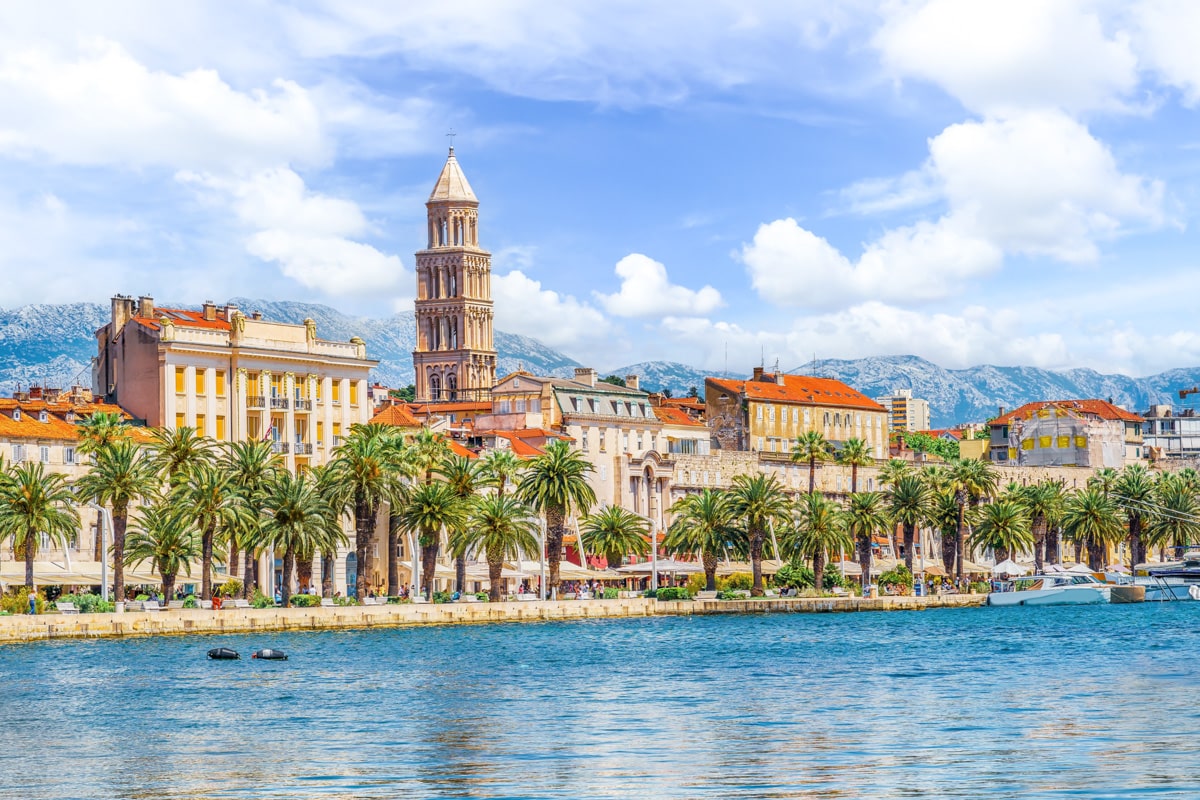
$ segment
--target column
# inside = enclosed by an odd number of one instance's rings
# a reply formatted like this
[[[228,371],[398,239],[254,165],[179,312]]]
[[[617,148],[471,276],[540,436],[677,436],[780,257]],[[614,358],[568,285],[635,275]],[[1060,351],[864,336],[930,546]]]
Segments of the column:
[[[283,387],[284,396],[287,401],[286,409],[284,413],[284,429],[280,439],[288,445],[288,453],[286,459],[289,471],[294,471],[296,462],[295,453],[295,405],[294,401],[295,391],[295,373],[286,371],[284,378]]]
[[[206,430],[201,432],[205,435],[214,436],[216,423],[216,369],[212,367],[206,367],[204,373],[205,396],[198,401],[204,409],[206,424]]]
[[[168,429],[173,429],[175,425],[176,405],[175,378],[176,366],[169,364],[165,364],[162,369],[162,382],[164,403],[163,408],[164,418],[161,426]]]
[[[231,440],[236,441],[245,440],[247,436],[248,424],[247,410],[246,369],[239,367],[236,371],[233,385],[230,389],[234,404],[230,414]]]
[[[371,416],[371,406],[368,397],[368,381],[365,379],[360,379],[357,383],[357,395],[359,403],[355,421],[357,423],[364,424],[368,422]]]
[[[184,380],[185,402],[184,408],[185,420],[185,425],[194,427],[196,423],[196,404],[195,383],[196,369],[194,365],[189,365],[184,368]],[[174,391],[174,387],[170,388]]]

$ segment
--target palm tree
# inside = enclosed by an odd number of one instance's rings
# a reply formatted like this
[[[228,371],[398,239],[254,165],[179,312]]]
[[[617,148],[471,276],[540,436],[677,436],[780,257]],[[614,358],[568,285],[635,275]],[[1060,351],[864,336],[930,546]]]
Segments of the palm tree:
[[[850,438],[844,444],[838,456],[838,461],[851,467],[851,494],[856,493],[858,489],[858,470],[860,466],[866,466],[874,463],[869,446],[865,441],[859,438]]]
[[[1135,564],[1145,561],[1145,549],[1142,539],[1143,528],[1147,518],[1153,516],[1151,510],[1154,497],[1155,481],[1144,465],[1135,463],[1125,466],[1113,483],[1111,495],[1118,507],[1125,512],[1129,539],[1131,572]]]
[[[450,453],[434,470],[453,490],[464,504],[477,494],[480,490],[491,483],[478,459],[457,455]],[[461,552],[455,555],[456,590],[460,592],[466,591],[466,552]]]
[[[510,450],[490,450],[481,460],[481,466],[491,485],[495,486],[497,495],[502,497],[506,495],[507,487],[511,484],[515,484],[526,467],[525,463]]]
[[[1119,542],[1124,536],[1124,529],[1117,515],[1116,506],[1105,492],[1102,484],[1098,482],[1084,490],[1075,492],[1067,499],[1062,516],[1062,525],[1067,536],[1076,543],[1078,549],[1087,546],[1089,566],[1094,570],[1103,569],[1104,553],[1108,544]]]
[[[891,458],[880,468],[879,477],[880,482],[887,485],[895,485],[898,479],[913,472],[913,468],[911,464],[901,459]]]
[[[1005,498],[983,506],[980,517],[970,539],[970,544],[973,549],[992,548],[995,552],[995,559],[999,562],[1033,546],[1034,540],[1027,509],[1016,499]]]
[[[631,553],[641,556],[649,552],[649,523],[642,517],[616,505],[608,505],[601,510],[583,518],[579,531],[581,544],[594,553],[603,553],[610,568],[620,567],[624,554]]]
[[[744,525],[753,574],[752,596],[760,596],[764,594],[761,565],[764,542],[770,525],[790,519],[790,503],[782,486],[774,474],[736,475],[729,493],[730,510],[733,517]]]
[[[958,548],[958,538],[959,507],[956,497],[956,492],[949,489],[931,492],[931,508],[928,522],[940,535],[942,563],[947,575],[954,575]]]
[[[902,526],[906,568],[912,571],[915,532],[931,516],[932,506],[929,488],[919,476],[910,474],[898,478],[890,491],[890,509],[893,520]]]
[[[1174,474],[1163,474],[1155,484],[1154,503],[1159,511],[1149,521],[1149,527],[1145,534],[1144,543],[1147,547],[1162,547],[1169,544],[1177,548],[1183,548],[1200,538],[1200,504],[1189,476],[1184,476],[1182,472]]]
[[[587,476],[595,469],[581,453],[572,449],[565,440],[553,440],[546,445],[543,454],[531,460],[518,485],[518,497],[544,516],[546,523],[546,556],[549,566],[548,591],[556,591],[560,582],[559,574],[563,539],[566,532],[566,521],[571,512],[586,516],[596,502],[595,492],[587,482]]]
[[[173,597],[177,576],[181,569],[189,576],[192,562],[200,555],[200,541],[188,510],[160,502],[139,510],[133,517],[133,526],[129,529],[125,555],[125,565],[149,561],[161,576],[164,595],[168,600]]]
[[[154,464],[133,440],[123,438],[114,440],[94,453],[93,462],[88,472],[75,483],[76,495],[110,508],[113,531],[112,548],[114,597],[119,601],[124,599],[124,563],[125,537],[131,505],[152,494],[160,483]]]
[[[968,503],[973,509],[977,507],[981,500],[995,496],[998,479],[995,471],[988,462],[972,459],[959,459],[951,464],[951,473],[956,493],[956,501],[959,507],[957,567],[956,576],[959,580],[963,580],[966,545],[965,529],[966,517],[965,509]]]
[[[249,599],[257,582],[256,578],[258,549],[264,544],[261,528],[261,502],[267,486],[277,471],[283,467],[282,459],[274,452],[273,442],[265,440],[248,440],[232,443],[229,447],[224,469],[229,473],[234,488],[249,512],[246,516],[244,528],[230,531],[230,551],[229,562],[231,574],[236,570],[240,550],[244,552],[244,562],[242,596]]]
[[[210,465],[215,462],[217,454],[216,443],[198,432],[195,428],[184,426],[176,429],[160,428],[152,429],[152,439],[150,443],[151,461],[159,472],[167,478],[169,488],[174,488],[184,481],[188,471],[202,464]]]
[[[1022,487],[1018,490],[1016,499],[1024,505],[1031,519],[1031,527],[1034,540],[1035,572],[1040,575],[1043,571],[1045,562],[1058,563],[1059,559],[1057,538],[1054,532],[1062,512],[1064,498],[1061,480],[1045,479],[1035,484]]]
[[[1115,468],[1109,467],[1103,467],[1098,469],[1088,478],[1087,485],[1090,487],[1096,487],[1106,496],[1110,496],[1120,474]]]
[[[855,541],[861,573],[861,583],[864,593],[870,584],[872,541],[875,534],[893,527],[886,504],[886,496],[880,492],[854,493],[850,499],[849,506],[844,512],[844,523],[847,533]]]
[[[284,607],[290,607],[293,568],[297,559],[311,563],[315,553],[335,548],[344,538],[338,513],[319,492],[317,481],[304,473],[293,475],[286,471],[279,471],[272,478],[262,499],[263,530],[274,549],[282,551],[282,577],[280,593]]]
[[[418,485],[411,489],[397,516],[397,523],[405,529],[417,532],[422,561],[421,588],[427,598],[431,596],[434,589],[435,574],[442,530],[454,532],[466,525],[468,506],[447,483],[436,482]]]
[[[393,442],[394,430],[381,424],[353,425],[345,440],[337,449],[328,469],[329,484],[334,487],[333,499],[339,510],[352,512],[355,522],[355,547],[356,561],[355,596],[361,600],[366,595],[367,587],[366,559],[381,503],[399,500],[400,471],[397,461],[397,449]],[[388,557],[394,560],[394,549]],[[394,588],[389,585],[389,594]]]
[[[76,432],[79,437],[79,444],[76,450],[81,454],[89,454],[94,453],[116,441],[127,437],[130,426],[118,412],[95,412],[76,425]]]
[[[786,545],[796,556],[812,558],[815,587],[819,595],[823,588],[823,577],[827,553],[847,549],[853,545],[845,527],[845,520],[838,505],[822,495],[813,493],[800,498],[797,503],[797,516],[795,525],[789,536],[785,537]]]
[[[705,489],[699,493],[687,495],[675,503],[670,510],[672,521],[663,544],[667,552],[674,554],[699,554],[704,567],[706,579],[706,591],[716,591],[716,572],[720,554],[729,543],[741,534],[733,526],[728,496],[722,492]]]
[[[415,471],[423,473],[424,484],[432,483],[434,474],[447,458],[454,454],[447,442],[442,436],[435,434],[425,427],[413,439],[411,456]]]
[[[530,554],[537,551],[538,545],[536,534],[539,525],[533,520],[533,511],[514,497],[496,494],[476,498],[470,505],[467,523],[456,528],[451,536],[450,545],[453,552],[464,553],[468,551],[483,552],[488,565],[489,583],[489,599],[494,602],[501,600],[501,577],[505,558],[517,560],[524,554]]]
[[[807,431],[797,437],[791,456],[791,460],[796,463],[807,462],[809,473],[809,494],[815,493],[815,466],[818,461],[822,462],[831,460],[832,456],[829,443],[819,431]]]
[[[72,504],[75,498],[63,475],[44,472],[44,464],[40,463],[22,463],[9,468],[0,479],[0,538],[11,538],[15,551],[24,553],[25,564],[25,583],[31,594],[34,590],[34,561],[41,535],[46,535],[51,541],[61,545],[70,534],[78,530],[79,517]]]
[[[246,530],[251,512],[237,491],[230,473],[207,460],[201,460],[182,472],[182,481],[173,488],[169,501],[192,516],[200,532],[201,540],[201,595],[204,600],[212,600],[212,573],[215,550],[226,535]]]

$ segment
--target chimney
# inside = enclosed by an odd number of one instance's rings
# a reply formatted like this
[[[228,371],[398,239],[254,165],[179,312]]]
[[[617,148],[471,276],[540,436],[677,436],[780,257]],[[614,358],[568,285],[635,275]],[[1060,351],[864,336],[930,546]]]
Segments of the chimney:
[[[144,295],[139,298],[138,309],[138,316],[145,318],[153,318],[155,311],[154,302],[152,297],[148,295]]]
[[[256,310],[252,312],[251,318],[254,320],[260,321],[263,319],[263,315],[261,311]]]
[[[111,300],[111,327],[110,336],[116,336],[128,321],[131,315],[131,301],[126,297],[122,295],[114,295]]]
[[[764,373],[764,368],[761,366],[757,366],[753,368],[752,379],[754,381],[762,381]]]
[[[596,383],[596,371],[592,368],[581,368],[574,369],[574,375],[577,382],[583,383],[593,388]]]
[[[664,394],[658,392],[649,394],[649,400],[651,407],[657,408],[662,406],[665,398]]]
[[[775,381],[778,386],[785,386],[784,372],[777,370],[775,376]]]
[[[1005,407],[1002,405],[998,407],[998,416],[1003,416],[1005,413]]]
[[[216,307],[212,300],[205,300],[202,307],[203,313],[203,318],[207,321],[215,321],[217,317],[216,314]]]
[[[225,321],[229,321],[232,317],[234,313],[238,311],[238,306],[231,303],[217,309],[217,317]]]
[[[625,375],[625,387],[635,390],[639,390],[639,375]]]

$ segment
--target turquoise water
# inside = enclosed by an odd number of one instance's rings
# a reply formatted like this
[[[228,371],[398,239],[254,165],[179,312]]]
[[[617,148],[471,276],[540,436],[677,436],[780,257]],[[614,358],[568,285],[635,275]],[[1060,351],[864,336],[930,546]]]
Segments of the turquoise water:
[[[377,797],[575,798],[944,797],[1200,798],[1200,708],[1196,689],[1200,602],[1134,606],[941,610],[924,612],[724,616],[294,634],[62,642],[0,647],[0,798]],[[289,662],[208,662],[204,652],[216,646],[286,649]]]

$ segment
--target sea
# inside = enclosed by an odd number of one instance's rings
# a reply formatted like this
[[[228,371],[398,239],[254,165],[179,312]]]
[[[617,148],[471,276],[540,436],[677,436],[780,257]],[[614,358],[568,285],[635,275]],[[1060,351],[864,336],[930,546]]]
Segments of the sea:
[[[1200,798],[1200,706],[1197,683],[1200,648],[1200,602],[1157,604],[1043,608],[981,608],[838,614],[758,614],[295,633],[44,642],[0,647],[0,798],[641,798]],[[205,652],[220,645],[240,651],[241,661],[209,661]],[[251,660],[254,649],[285,650],[288,661]]]

